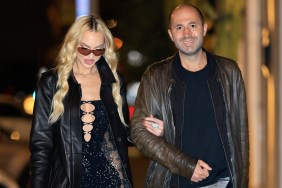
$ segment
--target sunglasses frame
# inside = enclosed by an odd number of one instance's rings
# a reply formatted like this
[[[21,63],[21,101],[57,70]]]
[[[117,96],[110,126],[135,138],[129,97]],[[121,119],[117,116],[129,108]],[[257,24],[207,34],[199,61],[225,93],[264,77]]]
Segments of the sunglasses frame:
[[[97,49],[92,50],[84,47],[78,47],[77,50],[79,53],[85,56],[86,56],[92,53],[96,56],[100,56],[104,54],[105,52],[105,48]]]

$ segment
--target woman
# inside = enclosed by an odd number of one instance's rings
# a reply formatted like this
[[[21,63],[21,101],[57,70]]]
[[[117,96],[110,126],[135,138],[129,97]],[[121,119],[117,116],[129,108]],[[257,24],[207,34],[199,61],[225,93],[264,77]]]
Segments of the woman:
[[[88,188],[123,187],[127,188],[132,187],[132,177],[128,157],[129,115],[125,92],[125,86],[122,77],[116,72],[118,60],[114,48],[113,38],[107,27],[100,18],[92,16],[84,16],[75,21],[67,33],[58,55],[56,68],[42,74],[37,87],[30,143],[31,161],[31,185],[35,188],[43,187],[62,188]]]

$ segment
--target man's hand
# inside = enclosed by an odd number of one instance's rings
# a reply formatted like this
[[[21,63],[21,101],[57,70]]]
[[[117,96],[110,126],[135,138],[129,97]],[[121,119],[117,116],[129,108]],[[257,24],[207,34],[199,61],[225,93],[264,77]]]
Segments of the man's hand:
[[[201,160],[198,160],[196,167],[192,176],[191,181],[196,182],[197,182],[201,181],[209,176],[209,171],[213,169],[206,163]]]

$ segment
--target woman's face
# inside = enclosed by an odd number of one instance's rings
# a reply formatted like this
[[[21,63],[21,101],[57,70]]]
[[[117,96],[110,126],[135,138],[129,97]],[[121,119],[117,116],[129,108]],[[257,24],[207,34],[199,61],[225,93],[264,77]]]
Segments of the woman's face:
[[[85,31],[82,35],[77,47],[77,52],[76,50],[77,56],[76,63],[78,67],[81,71],[91,71],[95,64],[101,57],[104,53],[105,44],[105,40],[103,34],[99,32],[91,31]]]

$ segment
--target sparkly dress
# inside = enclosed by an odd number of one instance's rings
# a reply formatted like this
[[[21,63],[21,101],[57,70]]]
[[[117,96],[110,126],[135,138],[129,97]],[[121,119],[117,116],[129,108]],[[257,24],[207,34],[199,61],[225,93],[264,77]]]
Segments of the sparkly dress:
[[[110,132],[111,134],[109,122],[107,117],[105,109],[101,100],[97,100],[93,101],[82,101],[80,111],[81,109],[82,135],[82,159],[83,157],[82,165],[82,169],[81,188],[124,188],[123,181],[124,177],[122,171],[122,167],[120,158],[118,152],[111,139]]]

